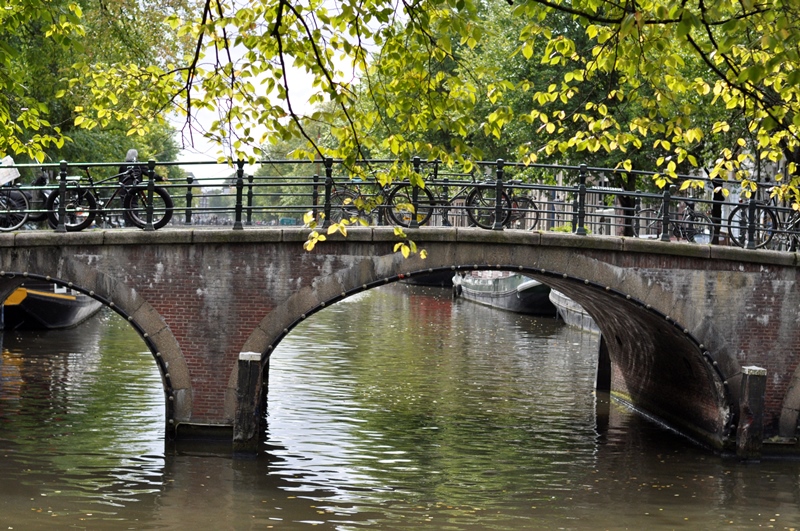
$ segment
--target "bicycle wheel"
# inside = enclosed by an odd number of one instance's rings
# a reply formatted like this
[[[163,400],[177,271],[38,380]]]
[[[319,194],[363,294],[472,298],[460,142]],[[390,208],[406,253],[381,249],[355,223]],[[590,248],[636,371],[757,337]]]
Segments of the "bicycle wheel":
[[[47,217],[46,207],[45,207],[47,196],[40,192],[34,192],[29,199],[30,211],[28,218],[28,222],[38,222],[45,221]]]
[[[772,239],[778,227],[777,219],[771,209],[762,204],[757,204],[755,212],[754,225],[755,230],[753,240],[756,248],[761,248],[767,246]],[[739,204],[730,214],[728,220],[728,229],[730,238],[733,243],[740,247],[746,247],[748,242],[749,218],[749,204]]]
[[[413,186],[407,183],[397,185],[389,194],[387,201],[387,214],[390,221],[395,224],[405,227],[409,227],[414,218],[413,195]],[[416,216],[417,223],[421,226],[425,225],[430,219],[434,211],[435,200],[431,192],[426,188],[418,188],[418,202]]]
[[[0,191],[0,231],[11,231],[16,230],[24,225],[28,220],[29,203],[25,195],[21,192],[10,187],[3,187]]]
[[[654,209],[649,208],[645,209],[641,209],[633,220],[632,228],[634,237],[654,239],[660,238],[662,231],[662,220],[660,211]]]
[[[54,191],[48,196],[45,205],[47,212],[48,222],[52,228],[57,228],[60,222],[59,213],[60,206],[64,203],[66,215],[64,222],[67,231],[79,231],[89,227],[92,223],[96,215],[97,204],[94,196],[89,190],[74,188],[67,188],[63,199],[59,189]]]
[[[707,215],[699,212],[689,212],[684,220],[680,221],[680,233],[688,242],[703,244],[709,244],[713,236],[713,223]]]
[[[473,224],[485,229],[493,229],[496,221],[496,198],[497,196],[495,188],[474,188],[467,197],[466,204],[467,214]],[[511,213],[511,201],[507,194],[503,192],[501,198],[502,214],[501,225],[506,225],[510,219]]]
[[[800,213],[793,211],[784,222],[778,222],[778,230],[775,230],[772,238],[765,247],[772,250],[788,251],[793,252],[797,251],[800,246],[800,233],[797,231],[800,226]]]
[[[128,190],[123,200],[124,214],[129,221],[134,225],[140,228],[144,228],[147,223],[147,205],[148,191],[147,186],[138,186]],[[167,190],[161,187],[154,187],[153,192],[153,218],[152,216],[153,228],[158,229],[163,227],[171,220],[173,213],[173,202]]]
[[[539,222],[539,211],[532,199],[526,196],[511,197],[511,212],[508,223],[508,228],[515,228],[525,230],[533,230]]]
[[[359,217],[359,210],[355,204],[358,194],[350,190],[339,190],[331,194],[330,222],[335,223],[339,223],[344,219],[348,221],[355,217]]]

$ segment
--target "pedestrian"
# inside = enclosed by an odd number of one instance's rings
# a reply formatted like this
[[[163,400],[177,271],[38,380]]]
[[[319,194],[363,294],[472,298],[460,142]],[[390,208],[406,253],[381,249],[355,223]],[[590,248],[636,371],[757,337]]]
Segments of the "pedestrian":
[[[136,164],[138,161],[138,150],[134,149],[129,149],[125,158],[125,163],[119,167],[119,181],[128,186],[134,185],[141,180],[143,169],[141,164]]]

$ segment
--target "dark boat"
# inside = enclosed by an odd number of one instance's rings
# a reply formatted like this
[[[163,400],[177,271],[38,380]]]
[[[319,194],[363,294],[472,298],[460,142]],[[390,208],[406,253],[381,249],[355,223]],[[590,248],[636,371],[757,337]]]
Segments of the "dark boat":
[[[556,310],[549,298],[550,288],[534,279],[516,273],[503,271],[473,271],[465,275],[461,281],[461,296],[465,299],[496,308],[519,313],[534,315],[556,317]]]
[[[447,270],[429,273],[421,273],[405,278],[400,282],[413,285],[437,287],[453,287],[453,271]]]
[[[70,328],[78,325],[96,313],[101,308],[102,303],[84,294],[54,285],[48,282],[27,282],[7,297],[2,306],[1,320],[3,329],[7,330],[22,329],[57,329]]]
[[[599,333],[599,330],[595,322],[583,307],[562,293],[555,290],[551,290],[549,297],[551,301],[557,309],[559,317],[569,326],[581,329],[588,332]]]

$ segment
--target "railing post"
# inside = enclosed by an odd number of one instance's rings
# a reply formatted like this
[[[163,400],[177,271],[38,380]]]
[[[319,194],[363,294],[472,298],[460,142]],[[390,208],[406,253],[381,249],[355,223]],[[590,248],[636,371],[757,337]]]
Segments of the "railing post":
[[[324,158],[325,174],[325,188],[324,211],[324,219],[321,228],[325,229],[330,225],[331,209],[331,198],[333,185],[332,170],[333,159],[329,157]]]
[[[669,188],[664,190],[663,195],[661,229],[660,241],[670,242],[670,205],[671,197]]]
[[[755,237],[756,227],[756,200],[753,194],[750,196],[748,207],[747,241],[745,247],[747,249],[755,249],[756,247]]]
[[[254,207],[253,203],[254,199],[254,194],[253,190],[254,184],[254,175],[250,174],[248,176],[247,206],[247,215],[245,224],[249,226],[253,225],[252,216]]]
[[[155,169],[156,161],[151,158],[148,162],[147,176],[148,174],[147,193],[146,218],[146,223],[143,231],[156,231],[153,222],[154,213],[153,210],[153,202],[155,183]]]
[[[586,214],[585,210],[586,196],[586,190],[587,168],[586,164],[581,164],[579,171],[578,201],[577,214],[577,226],[575,229],[575,233],[579,235],[587,235],[587,232],[585,228],[585,218]]]
[[[632,220],[632,228],[634,235],[639,236],[640,223],[639,225],[640,220],[641,206],[641,197],[637,196],[634,199],[634,216]]]
[[[186,225],[191,225],[192,217],[192,206],[193,198],[192,187],[194,179],[193,175],[189,175],[187,178],[187,184],[188,184],[186,196],[185,224]]]
[[[717,246],[720,242],[721,227],[723,222],[722,217],[722,209],[726,199],[723,190],[724,181],[720,178],[716,178],[711,181],[713,188],[713,198],[711,218],[713,225],[713,234],[711,243]]]
[[[57,193],[59,193],[59,198],[58,215],[59,221],[55,231],[58,232],[67,232],[65,223],[66,217],[66,196],[67,174],[68,165],[65,160],[61,160],[59,167],[59,189]]]
[[[496,166],[495,197],[495,218],[492,230],[500,231],[504,230],[503,223],[504,218],[503,213],[503,203],[502,199],[503,195],[504,159],[496,159]]]
[[[547,230],[552,230],[556,225],[557,216],[556,207],[556,194],[555,190],[548,190],[547,193],[548,197],[547,208]]]
[[[419,189],[417,185],[412,183],[412,218],[409,224],[409,229],[416,229],[420,227],[419,222],[418,210],[419,208]],[[415,172],[418,176],[420,173],[421,160],[419,156],[415,156],[412,160],[414,174]]]
[[[450,227],[452,224],[449,219],[450,206],[449,197],[449,180],[446,176],[443,180],[443,184],[441,192],[442,193],[441,198],[443,204],[441,208],[442,212],[442,226]],[[438,166],[441,160],[437,159],[434,161],[433,176],[432,180],[434,184],[438,181]]]
[[[233,230],[243,230],[242,218],[243,200],[243,192],[244,160],[238,158],[237,162],[236,181],[235,217],[235,222],[234,220]]]
[[[312,178],[313,185],[312,186],[312,214],[314,221],[319,222],[318,216],[319,212],[318,206],[319,200],[319,179],[320,177],[318,173],[315,173]]]
[[[446,227],[450,227],[453,225],[449,219],[449,215],[451,207],[449,197],[449,180],[446,176],[443,180],[442,195],[443,206],[442,207],[442,225]]]

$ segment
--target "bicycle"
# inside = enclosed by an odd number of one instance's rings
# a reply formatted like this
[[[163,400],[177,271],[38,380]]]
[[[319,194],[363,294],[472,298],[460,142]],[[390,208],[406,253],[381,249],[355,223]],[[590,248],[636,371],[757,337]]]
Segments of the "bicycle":
[[[23,226],[28,220],[29,203],[26,194],[19,189],[15,182],[20,176],[19,170],[15,167],[2,167],[0,170],[0,231],[13,231]],[[15,161],[9,156],[2,158],[1,166],[13,166]]]
[[[337,188],[334,182],[330,200],[330,222],[339,223],[344,219],[351,220],[355,218],[366,221],[370,224],[375,213],[380,213],[380,207],[385,203],[390,187],[386,186],[381,187],[377,182],[373,185],[379,189],[376,193],[365,193],[362,188],[365,183],[359,179],[350,180],[351,187],[342,186]]]
[[[693,200],[683,200],[684,208],[678,217],[672,213],[668,213],[669,223],[667,227],[667,232],[680,239],[695,243],[710,243],[713,233],[713,221],[705,214],[695,210]],[[663,202],[658,209],[646,208],[637,212],[633,225],[633,233],[635,237],[652,236],[660,236],[665,232],[662,227],[664,217]]]
[[[25,194],[14,185],[9,182],[0,186],[0,231],[7,232],[17,230],[26,224],[29,220],[29,216],[28,212],[30,208],[28,200]]]
[[[121,196],[123,205],[122,217],[136,227],[144,228],[147,224],[148,185],[139,180],[132,169],[95,182],[88,168],[83,168],[86,175],[86,182],[82,184],[80,176],[67,177],[67,187],[62,197],[61,189],[55,189],[47,198],[45,206],[49,223],[55,229],[60,223],[59,210],[63,202],[66,215],[64,222],[67,231],[80,231],[90,226],[98,215],[112,226],[119,225],[113,218],[119,212],[111,207],[114,200]],[[166,189],[155,185],[152,196],[153,208],[152,224],[155,229],[163,228],[173,216],[173,201]],[[115,179],[117,185],[110,197],[104,201],[98,196],[98,187]]]
[[[773,233],[773,237],[767,244],[767,248],[774,250],[778,250],[795,252],[800,246],[800,211],[793,210],[783,222],[778,221],[778,227]]]
[[[522,181],[512,180],[508,182],[510,192],[508,193],[511,204],[511,212],[508,220],[506,226],[510,228],[515,228],[525,230],[534,230],[539,221],[540,213],[533,199],[527,195],[517,195],[515,192],[515,186],[522,184]]]
[[[429,222],[437,208],[444,212],[443,218],[447,221],[447,214],[455,208],[462,208],[472,226],[476,226],[486,229],[491,229],[495,227],[497,195],[493,181],[488,181],[483,185],[475,180],[473,173],[471,182],[457,181],[453,183],[438,180],[436,169],[428,177],[433,177],[424,188],[417,186],[417,207],[415,212],[413,201],[414,185],[405,180],[393,187],[388,197],[387,215],[395,224],[405,227],[410,226],[415,216],[418,225],[423,226]],[[512,205],[508,194],[504,191],[500,197],[502,214],[501,225],[507,225],[511,216]],[[450,188],[457,187],[456,193],[450,196]],[[463,207],[457,204],[463,200]]]
[[[767,246],[771,241],[779,226],[777,218],[771,207],[763,201],[756,201],[754,216],[754,227],[753,240],[755,249]],[[734,244],[743,248],[747,246],[749,238],[748,234],[750,222],[750,206],[748,202],[738,204],[731,212],[727,220],[729,237]]]

